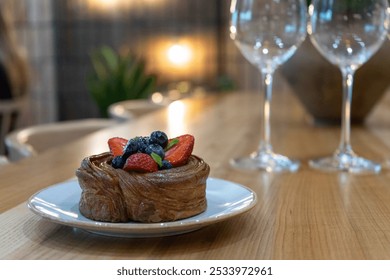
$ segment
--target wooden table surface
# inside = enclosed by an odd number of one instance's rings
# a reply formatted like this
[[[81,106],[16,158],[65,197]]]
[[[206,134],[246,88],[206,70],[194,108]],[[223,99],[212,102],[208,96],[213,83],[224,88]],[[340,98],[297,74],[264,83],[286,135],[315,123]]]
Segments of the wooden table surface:
[[[311,124],[299,103],[284,87],[274,93],[272,117],[272,141],[275,151],[300,160],[302,164],[298,172],[275,174],[259,172],[246,172],[233,169],[229,164],[230,158],[250,153],[258,145],[261,113],[261,98],[259,94],[241,93],[213,95],[208,97],[179,101],[167,108],[130,123],[126,123],[87,136],[76,141],[33,157],[0,168],[0,259],[390,259],[390,173],[386,168],[378,175],[355,175],[343,173],[323,173],[310,169],[307,163],[309,159],[332,153],[338,144],[340,131],[338,127],[318,127]],[[175,236],[152,238],[118,238],[101,236],[50,222],[32,213],[26,206],[26,200],[38,190],[74,177],[75,171],[83,157],[107,150],[106,139],[115,136],[130,137],[147,134],[156,129],[166,131],[168,135],[174,136],[184,133],[192,133],[196,138],[194,153],[204,158],[211,167],[211,176],[239,183],[249,187],[257,194],[258,202],[249,212],[225,221],[211,225],[193,232]],[[390,121],[388,98],[382,101],[369,118],[366,125],[352,128],[352,143],[356,152],[371,159],[383,162],[390,157]]]

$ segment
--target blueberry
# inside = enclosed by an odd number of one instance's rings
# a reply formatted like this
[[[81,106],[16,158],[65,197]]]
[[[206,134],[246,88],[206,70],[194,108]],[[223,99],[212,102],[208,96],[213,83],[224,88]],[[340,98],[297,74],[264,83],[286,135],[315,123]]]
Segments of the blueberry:
[[[151,144],[146,147],[145,152],[146,153],[150,155],[151,153],[155,153],[161,157],[162,160],[165,156],[164,148],[157,144]]]
[[[125,157],[126,158],[135,153],[138,151],[138,144],[134,137],[128,141],[124,149],[124,152],[123,157]]]
[[[136,137],[135,140],[138,146],[138,152],[145,153],[146,148],[147,148],[150,143],[150,138],[148,137]]]
[[[167,160],[163,160],[162,163],[161,169],[170,169],[172,168],[172,164],[168,161]]]
[[[126,160],[127,158],[121,156],[118,156],[114,157],[111,163],[111,166],[116,169],[122,169],[126,162]]]
[[[153,131],[150,136],[150,143],[153,144],[157,144],[164,148],[166,147],[168,142],[168,138],[166,134],[164,132],[160,131]]]

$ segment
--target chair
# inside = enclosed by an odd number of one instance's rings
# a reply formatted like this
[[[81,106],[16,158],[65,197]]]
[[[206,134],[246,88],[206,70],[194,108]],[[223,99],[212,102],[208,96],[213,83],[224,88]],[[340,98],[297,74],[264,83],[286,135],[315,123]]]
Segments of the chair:
[[[3,165],[5,165],[9,163],[8,158],[4,156],[0,155],[0,166]]]
[[[135,119],[143,115],[153,112],[166,106],[167,105],[155,103],[151,101],[147,100],[127,100],[125,101],[118,102],[109,106],[108,111],[109,116],[114,119],[122,122],[130,120]]]
[[[25,104],[27,98],[20,98],[12,100],[0,100],[0,154],[5,154],[5,147],[4,140],[7,134],[13,129],[18,127],[19,123],[20,115]]]
[[[20,159],[38,154],[50,148],[64,144],[101,129],[118,124],[117,121],[106,119],[85,119],[81,120],[76,120],[59,122],[33,126],[17,130],[8,134],[5,139],[5,142],[8,153],[8,157],[10,161],[16,161]]]

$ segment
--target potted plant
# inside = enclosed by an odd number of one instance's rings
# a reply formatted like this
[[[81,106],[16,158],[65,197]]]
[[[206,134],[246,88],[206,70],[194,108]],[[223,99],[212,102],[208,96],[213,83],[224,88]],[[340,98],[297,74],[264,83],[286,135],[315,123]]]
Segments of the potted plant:
[[[102,115],[108,117],[108,108],[111,104],[126,100],[137,99],[148,99],[151,93],[155,90],[156,76],[145,73],[145,62],[131,53],[124,55],[120,55],[111,48],[107,46],[103,46],[95,51],[91,54],[91,60],[93,72],[88,78],[87,83],[88,89],[91,95],[96,102]]]

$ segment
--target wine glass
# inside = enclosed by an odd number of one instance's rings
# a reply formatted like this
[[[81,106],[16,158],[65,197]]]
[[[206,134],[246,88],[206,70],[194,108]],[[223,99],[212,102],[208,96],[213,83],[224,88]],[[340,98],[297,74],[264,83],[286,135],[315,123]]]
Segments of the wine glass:
[[[386,37],[387,32],[386,27],[388,23],[388,16],[387,12],[388,4],[387,0],[366,0],[362,1],[340,0],[313,0],[309,8],[310,20],[308,26],[308,33],[313,44],[316,48],[327,60],[340,68],[342,76],[343,90],[341,132],[341,136],[340,143],[333,155],[328,157],[312,160],[309,163],[311,167],[325,171],[344,171],[354,173],[378,173],[381,169],[381,165],[377,163],[359,156],[353,151],[350,141],[350,123],[353,81],[355,71],[362,65],[380,48]]]
[[[390,0],[388,0],[388,3],[389,7],[387,9],[388,20],[387,21],[385,24],[387,29],[387,36],[390,41]]]
[[[302,0],[232,0],[230,9],[231,15],[230,36],[234,41],[245,58],[261,71],[264,90],[263,115],[263,131],[262,138],[259,145],[258,150],[248,156],[231,160],[231,164],[235,167],[244,169],[255,170],[264,170],[269,172],[296,171],[299,167],[299,162],[288,158],[285,156],[274,153],[270,141],[271,137],[270,116],[273,75],[278,66],[282,64],[292,56],[305,38],[307,21],[306,16],[307,12],[306,1]]]

